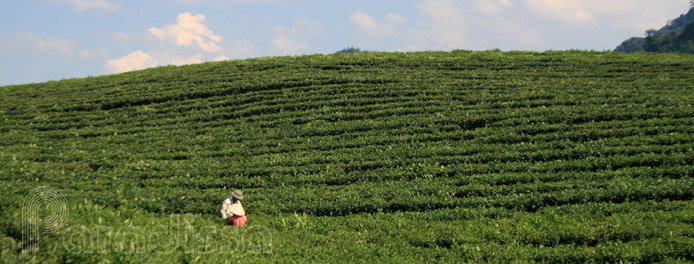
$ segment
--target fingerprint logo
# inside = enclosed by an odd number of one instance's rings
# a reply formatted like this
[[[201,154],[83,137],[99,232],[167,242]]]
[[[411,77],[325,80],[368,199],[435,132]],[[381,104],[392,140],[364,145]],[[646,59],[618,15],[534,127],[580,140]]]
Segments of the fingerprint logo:
[[[68,207],[67,202],[63,195],[58,190],[46,186],[33,189],[25,199],[22,210],[22,240],[23,250],[33,254],[39,251],[39,240],[41,233],[53,232],[60,228],[66,220],[68,216]]]

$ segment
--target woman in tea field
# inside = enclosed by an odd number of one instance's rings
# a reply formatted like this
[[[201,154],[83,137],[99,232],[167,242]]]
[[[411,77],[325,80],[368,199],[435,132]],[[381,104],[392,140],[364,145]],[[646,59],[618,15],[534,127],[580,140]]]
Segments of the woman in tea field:
[[[247,221],[247,217],[244,209],[240,201],[243,200],[243,194],[241,190],[235,190],[230,197],[224,200],[221,210],[221,218],[225,219],[229,218],[228,224],[238,226],[244,226]]]

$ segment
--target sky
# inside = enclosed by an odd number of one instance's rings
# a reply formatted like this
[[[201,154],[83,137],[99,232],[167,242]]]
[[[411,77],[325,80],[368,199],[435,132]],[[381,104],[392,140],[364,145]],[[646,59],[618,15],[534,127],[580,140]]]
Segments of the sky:
[[[290,56],[321,53],[328,54],[347,47],[356,47],[363,50],[399,52],[434,50],[531,50],[535,51],[577,49],[584,50],[612,50],[624,40],[633,36],[643,36],[646,29],[658,29],[689,9],[690,0],[392,0],[355,0],[343,1],[311,0],[18,0],[2,0],[0,4],[0,86],[111,74],[165,65],[181,65],[213,61],[272,56]]]

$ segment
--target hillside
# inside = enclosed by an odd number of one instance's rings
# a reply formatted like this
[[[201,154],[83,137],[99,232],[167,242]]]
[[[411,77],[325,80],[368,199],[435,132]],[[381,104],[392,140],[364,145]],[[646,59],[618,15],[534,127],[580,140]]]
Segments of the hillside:
[[[628,53],[639,52],[681,53],[694,53],[694,8],[691,8],[686,14],[682,14],[677,18],[668,22],[668,24],[658,30],[650,30],[646,32],[646,37],[633,37],[626,40],[615,49],[615,51]]]
[[[522,262],[613,262],[694,261],[694,151],[694,55],[579,52],[455,52],[365,53],[266,58],[156,68],[121,74],[14,86],[0,87],[0,205],[0,262],[154,263],[293,262]],[[218,215],[221,202],[236,188],[244,190],[248,225],[242,228],[224,226]],[[38,239],[23,239],[27,225],[43,230]],[[38,253],[22,252],[22,246],[38,245]],[[41,221],[27,221],[33,211]]]

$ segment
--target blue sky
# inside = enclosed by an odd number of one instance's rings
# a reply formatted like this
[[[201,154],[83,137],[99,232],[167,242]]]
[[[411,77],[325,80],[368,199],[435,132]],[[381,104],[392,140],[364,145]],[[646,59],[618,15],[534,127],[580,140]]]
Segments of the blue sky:
[[[332,53],[349,45],[367,50],[388,51],[449,50],[458,49],[481,50],[498,48],[502,50],[611,50],[630,36],[643,36],[646,29],[662,27],[668,20],[688,11],[689,0],[412,0],[391,1],[263,0],[154,0],[150,1],[104,0],[12,0],[0,2],[0,85],[16,84],[109,74],[163,65],[179,65],[209,61],[269,56]]]

